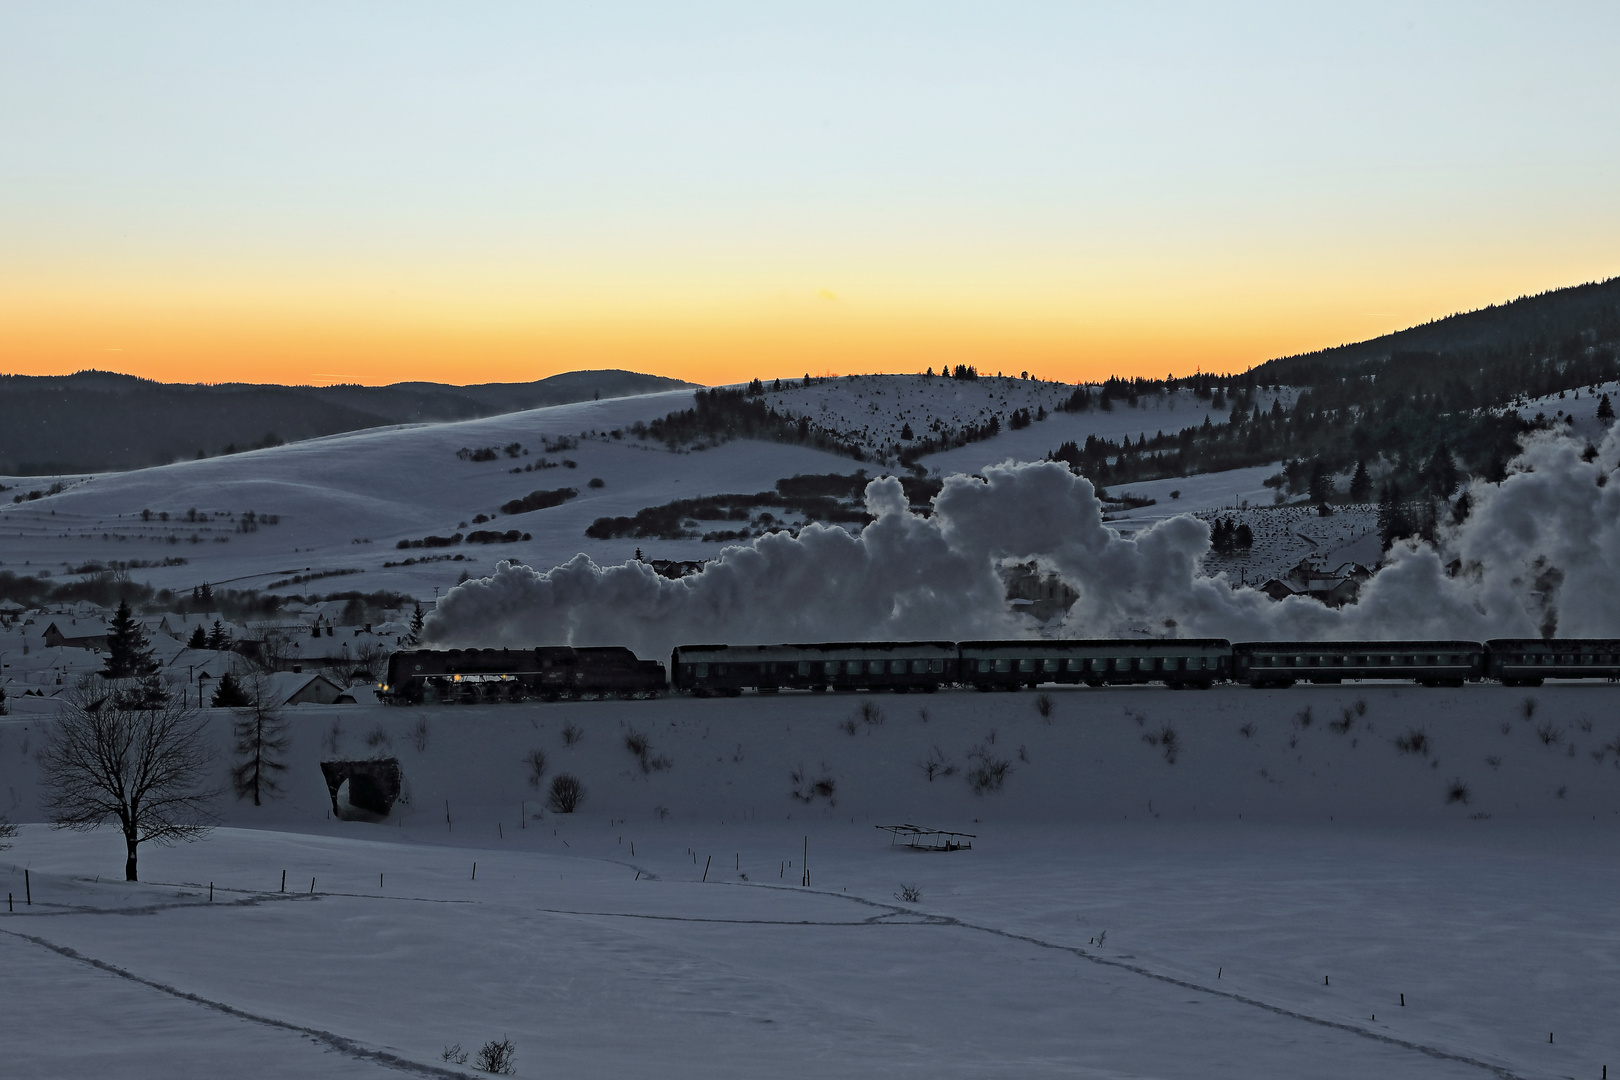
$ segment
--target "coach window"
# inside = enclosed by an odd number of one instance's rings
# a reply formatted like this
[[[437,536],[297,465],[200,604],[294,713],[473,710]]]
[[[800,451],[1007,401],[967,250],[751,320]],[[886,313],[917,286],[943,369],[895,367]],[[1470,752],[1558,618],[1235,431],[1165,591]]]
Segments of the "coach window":
[[[800,676],[808,676],[810,673],[810,663],[807,661],[800,661],[797,665],[797,671]]]
[[[1034,672],[1036,664],[1034,659],[1019,659],[1019,670],[1022,672]]]
[[[944,672],[945,666],[943,659],[935,659],[929,662],[929,669],[932,673],[941,674]]]
[[[707,678],[709,674],[709,664],[695,664],[694,669],[695,677],[700,678]]]

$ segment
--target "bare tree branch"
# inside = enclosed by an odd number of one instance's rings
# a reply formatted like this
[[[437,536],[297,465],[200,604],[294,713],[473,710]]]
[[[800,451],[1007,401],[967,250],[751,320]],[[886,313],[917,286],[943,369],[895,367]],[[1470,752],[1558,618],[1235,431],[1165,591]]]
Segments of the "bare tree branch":
[[[215,761],[204,721],[183,696],[172,695],[148,708],[136,708],[137,697],[122,692],[116,682],[90,675],[63,696],[61,708],[41,752],[45,810],[55,827],[89,832],[114,819],[127,840],[126,880],[137,881],[137,850],[140,843],[170,844],[193,841],[205,835],[217,820],[208,806],[220,792],[205,783]]]

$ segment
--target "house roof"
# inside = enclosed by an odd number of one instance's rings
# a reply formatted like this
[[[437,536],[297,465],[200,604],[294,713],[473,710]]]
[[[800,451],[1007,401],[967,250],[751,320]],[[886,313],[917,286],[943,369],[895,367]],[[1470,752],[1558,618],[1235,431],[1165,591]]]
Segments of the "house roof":
[[[265,691],[272,705],[284,705],[312,683],[319,681],[327,684],[335,694],[340,695],[344,693],[343,689],[319,673],[299,673],[282,671],[265,675]]]

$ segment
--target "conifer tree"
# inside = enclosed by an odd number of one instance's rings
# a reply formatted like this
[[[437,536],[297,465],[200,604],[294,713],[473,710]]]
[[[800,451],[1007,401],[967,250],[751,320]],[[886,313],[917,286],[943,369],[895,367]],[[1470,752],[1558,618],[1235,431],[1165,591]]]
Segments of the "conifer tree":
[[[1436,494],[1448,499],[1455,491],[1459,482],[1458,473],[1450,452],[1445,443],[1441,442],[1437,447],[1426,469],[1430,483]]]
[[[207,647],[217,651],[229,650],[231,641],[230,635],[220,620],[216,619],[207,636]]]
[[[127,601],[121,601],[108,633],[108,654],[103,677],[111,679],[142,678],[155,675],[158,665],[152,654],[152,650],[144,629],[134,618]]]
[[[233,729],[235,740],[235,760],[232,770],[233,787],[239,799],[251,796],[255,806],[262,805],[262,799],[274,796],[281,790],[277,775],[288,767],[282,757],[289,743],[286,720],[278,709],[269,702],[263,680],[255,679],[244,694],[244,703],[237,708]]]
[[[1378,525],[1383,550],[1388,551],[1395,542],[1412,534],[1413,530],[1400,487],[1393,481],[1389,481],[1381,494],[1378,510]]]
[[[1371,481],[1366,469],[1364,461],[1358,460],[1350,484],[1349,493],[1352,500],[1356,502],[1365,502],[1371,494]]]
[[[233,673],[227,672],[220,680],[211,701],[213,707],[241,708],[249,704],[249,697]]]
[[[418,601],[415,606],[410,625],[410,631],[406,640],[407,644],[414,647],[421,643],[421,636],[424,624],[424,612]],[[637,552],[637,559],[642,558],[638,547]]]
[[[195,649],[205,649],[209,647],[208,642],[208,635],[200,623],[194,630],[187,643],[188,648]]]
[[[1600,398],[1596,413],[1596,417],[1601,420],[1613,420],[1615,417],[1615,413],[1611,403],[1609,395],[1605,393]]]

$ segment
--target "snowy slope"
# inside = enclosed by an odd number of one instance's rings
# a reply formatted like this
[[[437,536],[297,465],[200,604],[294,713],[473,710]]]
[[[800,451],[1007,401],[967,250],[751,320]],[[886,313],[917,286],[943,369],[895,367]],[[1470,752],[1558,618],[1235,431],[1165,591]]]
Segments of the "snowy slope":
[[[1094,407],[1075,414],[1060,410],[1075,389],[1074,385],[1008,377],[981,376],[977,381],[906,375],[860,375],[829,379],[807,387],[797,384],[766,393],[764,400],[779,412],[805,417],[860,444],[879,459],[902,441],[903,428],[909,426],[917,437],[925,437],[937,428],[955,430],[984,424],[998,416],[1003,430],[993,438],[923,457],[922,462],[934,475],[969,472],[1006,460],[1040,461],[1067,440],[1083,444],[1088,435],[1116,440],[1176,432],[1204,421],[1224,422],[1226,415],[1188,390],[1139,397],[1136,407],[1119,398],[1108,411]],[[1043,407],[1048,418],[1014,432],[1007,421],[1015,410],[1026,409],[1033,415]],[[1295,395],[1291,388],[1257,397],[1268,409],[1274,397],[1290,408]]]
[[[600,560],[618,562],[632,556],[636,541],[588,541],[583,531],[597,516],[633,514],[643,507],[701,493],[768,491],[779,477],[852,470],[850,460],[798,447],[735,441],[700,453],[677,453],[608,433],[691,404],[690,391],[542,409],[461,423],[391,428],[321,439],[243,454],[91,478],[54,497],[0,507],[0,562],[22,573],[41,566],[57,571],[89,561],[186,559],[185,566],[136,570],[133,575],[160,586],[188,590],[199,582],[261,588],[277,579],[344,568],[365,573],[280,591],[396,589],[429,598],[466,572],[485,573],[502,557],[550,567],[586,550]],[[528,531],[531,542],[399,551],[395,542],[475,528]],[[472,519],[530,491],[574,487],[579,496],[559,506],[475,525]],[[459,448],[503,447],[516,441],[530,453],[480,463],[457,458]],[[648,557],[691,558],[714,554],[696,542],[649,545]],[[383,564],[434,555],[462,554],[466,560],[390,568]],[[237,531],[243,514],[280,518],[247,534]],[[563,437],[579,440],[572,449],[547,454],[542,442]],[[577,464],[513,474],[541,459]],[[202,523],[184,520],[193,508],[207,518]]]
[[[31,825],[0,860],[0,887],[18,897],[17,913],[0,916],[0,960],[16,978],[0,981],[10,1063],[27,1076],[73,1076],[97,1067],[135,1078],[204,1073],[236,1048],[235,1075],[438,1073],[442,1047],[509,1036],[519,1048],[518,1076],[1152,1076],[1587,1076],[1608,1060],[1610,1018],[1620,1006],[1615,909],[1620,737],[1605,684],[1537,690],[1535,717],[1525,718],[1524,691],[1355,686],[1289,691],[1054,690],[1050,724],[1027,694],[875,697],[885,722],[843,730],[859,699],[808,695],[512,707],[295,709],[285,796],[261,808],[227,799],[224,829],[198,845],[143,853],[143,885],[113,882],[123,859],[116,835],[71,836]],[[316,763],[332,753],[399,755],[410,801],[383,825],[334,822]],[[0,789],[17,793],[13,818],[37,820],[33,765],[39,718],[0,720]],[[587,783],[587,804],[572,817],[541,812],[524,756],[534,748]],[[892,849],[874,826],[906,820],[976,833],[973,850],[939,856]],[[1001,790],[974,795],[961,768],[978,749],[1012,763]],[[623,740],[642,731],[671,767],[644,773]],[[834,781],[832,798],[795,799],[795,774]],[[1418,725],[1432,740],[1428,755],[1400,753],[1393,739]],[[937,753],[960,770],[929,781],[918,764]],[[1173,764],[1161,738],[1166,725],[1179,734]],[[21,904],[25,865],[35,906]]]
[[[130,570],[135,579],[186,592],[200,583],[291,592],[392,589],[430,600],[467,573],[478,577],[504,558],[548,568],[584,551],[603,564],[623,562],[640,546],[648,558],[714,558],[718,546],[697,541],[591,540],[584,529],[599,516],[622,516],[684,496],[769,491],[779,478],[811,473],[880,474],[884,468],[804,448],[737,440],[698,452],[635,440],[624,429],[691,405],[691,391],[680,391],[541,409],[472,421],[370,430],[230,456],[94,477],[63,477],[63,493],[20,503],[0,501],[0,565],[15,572],[62,574],[85,563],[185,561]],[[834,431],[880,441],[911,418],[959,425],[1066,398],[1073,387],[1030,380],[985,378],[972,382],[913,376],[860,376],[767,395],[778,409],[811,415]],[[1066,440],[1153,432],[1203,422],[1197,400],[1188,393],[1142,399],[1142,407],[1053,415],[1022,430],[926,458],[934,474],[976,469],[1003,460],[1040,460]],[[1271,498],[1258,483],[1265,469],[1181,481],[1182,499],[1166,509],[1182,511]],[[528,531],[531,541],[398,551],[398,541],[479,529]],[[530,491],[574,487],[579,495],[563,505],[479,524],[472,519]],[[519,456],[480,462],[458,459],[457,450],[522,444]],[[13,495],[50,488],[52,478],[0,478]],[[546,452],[545,440],[577,440],[571,449]],[[240,531],[248,510],[261,522],[255,532]],[[532,469],[543,458],[559,467]]]

